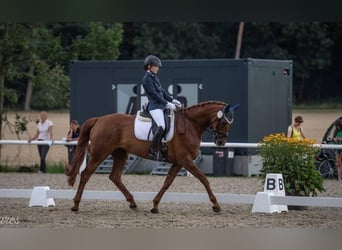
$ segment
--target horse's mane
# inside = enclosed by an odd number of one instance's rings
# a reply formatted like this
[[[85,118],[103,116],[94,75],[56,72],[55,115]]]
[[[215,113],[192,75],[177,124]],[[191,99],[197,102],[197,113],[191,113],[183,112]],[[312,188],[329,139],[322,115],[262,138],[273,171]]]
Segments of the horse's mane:
[[[189,110],[204,106],[212,104],[223,105],[224,105],[225,107],[226,103],[218,101],[205,101],[207,102],[203,102],[196,104],[193,105],[185,108],[185,110]]]

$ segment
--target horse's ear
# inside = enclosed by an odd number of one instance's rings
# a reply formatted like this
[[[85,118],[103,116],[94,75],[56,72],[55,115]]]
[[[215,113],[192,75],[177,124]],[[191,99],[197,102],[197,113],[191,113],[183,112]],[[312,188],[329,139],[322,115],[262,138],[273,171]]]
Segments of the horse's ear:
[[[223,111],[225,114],[229,112],[230,110],[231,104],[227,104],[224,108]]]
[[[240,104],[237,104],[232,107],[231,108],[232,111],[234,111],[239,108]]]

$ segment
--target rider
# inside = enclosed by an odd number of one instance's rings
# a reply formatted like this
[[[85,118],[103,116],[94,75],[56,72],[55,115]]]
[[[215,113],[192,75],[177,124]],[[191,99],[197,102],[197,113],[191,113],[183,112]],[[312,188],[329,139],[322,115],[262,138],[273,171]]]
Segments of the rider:
[[[165,129],[164,115],[163,111],[165,108],[173,110],[177,107],[181,107],[181,103],[177,100],[172,98],[162,87],[160,82],[157,76],[159,69],[162,65],[160,59],[156,56],[150,55],[145,58],[144,65],[145,74],[142,81],[142,86],[143,86],[149,101],[147,108],[153,119],[157,123],[157,128],[155,132],[150,150],[149,155],[152,159],[158,159],[158,154],[157,149],[159,145]]]

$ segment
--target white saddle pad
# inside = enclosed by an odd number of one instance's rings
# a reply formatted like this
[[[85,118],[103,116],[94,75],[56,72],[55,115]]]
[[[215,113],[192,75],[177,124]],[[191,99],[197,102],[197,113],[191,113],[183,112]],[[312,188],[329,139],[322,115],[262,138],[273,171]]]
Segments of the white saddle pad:
[[[152,124],[152,119],[140,116],[140,111],[138,111],[134,122],[134,133],[137,139],[147,141],[152,141],[153,135],[150,131]],[[171,115],[170,128],[169,132],[166,135],[166,139],[163,137],[162,141],[165,142],[171,141],[174,135],[174,120],[175,114],[174,116],[174,111],[171,111]]]

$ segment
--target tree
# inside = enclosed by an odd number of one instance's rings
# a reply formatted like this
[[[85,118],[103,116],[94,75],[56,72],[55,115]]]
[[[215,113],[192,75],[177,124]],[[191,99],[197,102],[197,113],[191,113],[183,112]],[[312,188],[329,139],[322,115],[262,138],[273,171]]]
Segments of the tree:
[[[138,34],[133,40],[135,50],[133,54],[133,59],[140,59],[144,58],[149,54],[155,54],[164,59],[184,59],[207,58],[215,58],[217,54],[219,41],[218,37],[207,30],[205,25],[201,23],[184,23],[181,22],[177,23],[147,23],[137,24]]]
[[[317,75],[321,74],[331,66],[332,62],[332,54],[333,42],[328,31],[328,25],[325,23],[311,22],[298,22],[294,23],[248,23],[245,27],[244,45],[243,56],[247,57],[277,59],[293,60],[294,64],[294,77],[293,81],[294,91],[294,103],[301,103],[310,98],[317,98],[323,82],[319,81]]]
[[[6,79],[9,81],[18,81],[25,82],[26,86],[26,91],[23,93],[16,91],[17,96],[17,100],[19,100],[19,96],[23,96],[25,100],[24,110],[30,110],[31,101],[34,85],[34,79],[37,74],[36,69],[37,65],[45,62],[50,66],[44,69],[48,70],[56,66],[56,63],[63,54],[58,38],[53,37],[45,26],[45,25],[37,23],[29,24],[16,24],[20,27],[21,37],[16,41],[12,39],[9,43],[21,43],[20,56],[15,60],[9,63],[6,70]],[[39,73],[45,74],[40,69]],[[11,104],[17,104],[16,102]]]
[[[12,94],[12,100],[16,100],[13,97],[13,92],[9,91],[5,91],[5,81],[6,77],[9,73],[12,64],[21,61],[25,58],[25,54],[21,53],[24,51],[26,45],[24,41],[27,34],[27,30],[25,26],[21,24],[11,23],[0,23],[0,85],[0,113],[2,117],[4,109],[4,101],[6,97],[5,93],[6,94]],[[0,135],[2,135],[2,122],[3,120],[1,116],[0,123]]]
[[[31,36],[28,38],[27,42],[29,46],[26,47],[26,51],[28,59],[21,64],[26,64],[28,69],[23,75],[27,80],[27,86],[26,90],[24,110],[26,111],[30,110],[31,103],[34,84],[34,78],[37,73],[42,74],[47,76],[51,69],[53,73],[53,66],[59,68],[59,65],[57,64],[58,60],[63,54],[59,39],[52,36],[49,31],[44,25],[40,24],[28,24],[31,29]],[[36,72],[37,65],[42,65],[44,64],[50,65],[50,67],[40,67],[40,71]]]
[[[119,48],[122,41],[122,35],[123,33],[122,24],[118,23],[110,24],[105,24],[92,22],[89,26],[89,33],[84,36],[85,37],[78,36],[74,42],[72,46],[74,53],[74,58],[82,60],[114,60],[118,58],[120,54]]]
[[[4,103],[5,94],[12,94],[12,98],[13,98],[14,91],[5,91],[5,79],[11,64],[21,60],[26,56],[22,52],[25,46],[24,39],[26,32],[26,30],[24,26],[20,24],[4,23],[0,23],[0,84],[0,112],[1,116],[0,123],[0,140],[2,136],[3,119],[4,107],[3,105]],[[1,161],[1,154],[0,159]]]
[[[36,75],[34,79],[34,94],[32,100],[32,107],[36,109],[60,109],[64,108],[68,98],[69,88],[69,77],[64,74],[64,70],[62,66],[58,65],[50,68],[46,62],[42,61],[36,65]]]
[[[53,70],[56,65],[47,66],[49,63],[55,60],[61,50],[58,41],[51,36],[45,26],[41,24],[9,23],[0,23],[0,112],[1,116],[0,123],[0,139],[2,135],[3,121],[5,112],[4,111],[4,101],[6,100],[9,104],[14,106],[16,105],[21,94],[17,89],[9,88],[5,86],[5,81],[23,81],[27,82],[26,93],[22,95],[26,97],[25,106],[26,110],[30,108],[30,104],[32,92],[34,85],[34,78],[38,75],[53,76],[60,72],[58,66],[56,71]],[[46,67],[40,67],[38,72],[36,71],[37,65],[46,65]]]
[[[111,60],[116,59],[119,55],[119,47],[122,40],[122,25],[118,23],[113,24],[93,23],[54,24],[28,23],[26,24],[1,24],[10,27],[9,35],[14,36],[14,26],[17,30],[18,38],[15,40],[11,38],[8,43],[16,47],[20,56],[6,64],[6,68],[3,75],[3,85],[5,89],[1,93],[8,93],[7,104],[12,100],[19,101],[24,104],[24,109],[29,111],[32,99],[34,102],[34,107],[44,107],[42,95],[44,90],[49,97],[49,92],[54,90],[49,82],[50,81],[49,74],[53,75],[61,81],[63,79],[64,83],[53,86],[61,87],[60,91],[66,91],[62,96],[67,96],[68,88],[64,87],[69,83],[67,78],[69,62],[74,59],[89,60]],[[48,102],[46,108],[59,108],[60,104],[53,102]],[[27,85],[23,88],[17,88],[19,82],[22,85]],[[2,45],[2,51],[10,51],[6,49]],[[9,52],[10,57],[14,57],[13,53]],[[45,84],[43,77],[47,77]],[[6,82],[7,88],[5,85],[5,78]],[[17,103],[10,103],[17,105]]]
[[[319,90],[322,85],[317,76],[325,71],[332,63],[332,50],[333,42],[329,36],[326,23],[319,23],[315,22],[313,23],[290,23],[283,28],[283,32],[286,37],[288,37],[287,45],[290,58],[294,60],[294,69],[296,73],[294,79],[294,94],[295,101],[301,102],[319,98],[320,96],[316,94],[320,92]],[[308,94],[312,98],[306,99]]]
[[[239,59],[240,58],[241,48],[242,42],[243,32],[244,26],[244,22],[240,22],[239,27],[239,29],[237,37],[237,43],[236,48],[235,59]]]

